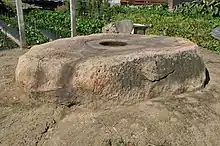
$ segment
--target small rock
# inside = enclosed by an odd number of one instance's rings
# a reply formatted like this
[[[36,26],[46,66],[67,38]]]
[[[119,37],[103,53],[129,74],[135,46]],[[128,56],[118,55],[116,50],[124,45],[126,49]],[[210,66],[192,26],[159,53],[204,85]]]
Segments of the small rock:
[[[102,28],[102,32],[105,33],[118,33],[117,29],[116,28],[115,23],[111,23],[109,24],[108,24]]]
[[[119,21],[112,23],[111,23],[103,27],[102,30],[103,33],[122,33],[131,34],[131,33],[133,29],[133,22],[130,20],[121,20],[123,21]]]
[[[220,27],[216,27],[216,28],[212,30],[211,35],[216,39],[220,40]]]
[[[116,22],[116,28],[119,33],[125,33],[130,34],[132,32],[133,28],[133,22],[130,20],[124,20]]]

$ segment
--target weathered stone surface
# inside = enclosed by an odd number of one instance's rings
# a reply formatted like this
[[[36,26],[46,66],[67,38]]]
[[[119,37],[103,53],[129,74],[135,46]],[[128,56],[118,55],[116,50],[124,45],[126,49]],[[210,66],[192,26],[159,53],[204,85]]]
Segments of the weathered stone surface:
[[[60,103],[61,104],[82,104],[87,105],[91,103],[92,106],[102,106],[134,103],[161,95],[165,97],[170,95],[177,94],[187,91],[192,91],[203,87],[206,79],[205,66],[202,60],[198,54],[197,46],[193,43],[183,38],[179,38],[159,36],[126,35],[118,34],[97,34],[93,35],[62,39],[51,42],[45,44],[32,47],[28,52],[20,57],[16,70],[16,81],[33,97],[37,97],[40,101]]]
[[[133,29],[133,22],[130,20],[123,20],[121,21],[117,21],[113,23],[108,24],[102,28],[102,32],[105,33],[120,33],[131,34],[131,33]]]
[[[116,22],[116,28],[119,33],[125,33],[130,34],[132,32],[133,28],[133,22],[130,20],[124,20]]]
[[[115,23],[110,23],[108,24],[102,28],[102,32],[105,33],[118,33],[118,31],[117,31]]]
[[[214,38],[220,40],[220,27],[217,27],[213,29],[211,33]]]

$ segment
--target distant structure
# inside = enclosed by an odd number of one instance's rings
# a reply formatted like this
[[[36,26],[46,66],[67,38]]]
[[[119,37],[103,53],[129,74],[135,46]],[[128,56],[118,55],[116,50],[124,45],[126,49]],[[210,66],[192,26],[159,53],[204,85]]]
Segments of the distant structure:
[[[169,10],[172,10],[170,11],[174,10],[175,6],[176,6],[182,3],[187,2],[191,2],[195,0],[168,0]]]
[[[15,11],[10,7],[4,4],[2,0],[0,0],[0,15],[14,16],[15,16]]]
[[[110,5],[111,6],[116,5],[120,5],[121,4],[120,0],[108,0],[108,2]]]
[[[53,9],[57,8],[57,7],[62,5],[64,4],[64,0],[22,0],[22,2],[28,4],[37,6],[41,7],[45,9]]]
[[[167,5],[168,4],[168,0],[120,0],[120,2],[123,6],[124,4],[133,5],[147,5],[158,4]]]
[[[154,5],[159,4],[164,5],[168,5],[170,10],[174,10],[175,6],[185,2],[191,2],[194,0],[119,0],[121,1],[117,0],[109,0],[111,5],[115,4],[122,5]]]

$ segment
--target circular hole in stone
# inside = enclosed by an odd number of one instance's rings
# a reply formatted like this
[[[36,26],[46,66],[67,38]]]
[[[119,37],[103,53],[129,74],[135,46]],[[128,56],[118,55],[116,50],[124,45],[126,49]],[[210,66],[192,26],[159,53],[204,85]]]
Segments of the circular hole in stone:
[[[99,44],[104,46],[115,47],[125,46],[128,44],[126,42],[116,41],[102,41],[104,42],[100,42]]]

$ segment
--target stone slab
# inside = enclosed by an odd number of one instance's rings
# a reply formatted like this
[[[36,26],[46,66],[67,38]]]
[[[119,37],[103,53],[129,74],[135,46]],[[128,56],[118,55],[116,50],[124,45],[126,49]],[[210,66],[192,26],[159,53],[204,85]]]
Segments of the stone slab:
[[[16,81],[28,94],[42,102],[49,102],[68,105],[69,104],[91,105],[100,107],[103,106],[111,106],[123,104],[131,104],[162,95],[165,97],[176,94],[182,93],[186,91],[193,91],[204,87],[206,76],[204,63],[198,52],[198,46],[186,39],[180,38],[161,36],[152,36],[121,34],[95,34],[93,35],[62,39],[33,47],[25,54],[20,57],[18,63],[16,70]]]

